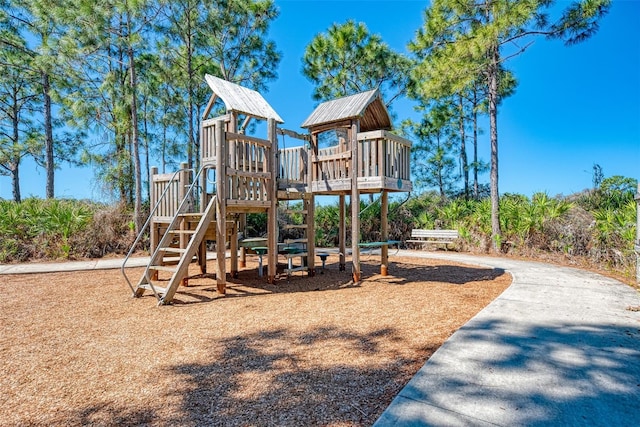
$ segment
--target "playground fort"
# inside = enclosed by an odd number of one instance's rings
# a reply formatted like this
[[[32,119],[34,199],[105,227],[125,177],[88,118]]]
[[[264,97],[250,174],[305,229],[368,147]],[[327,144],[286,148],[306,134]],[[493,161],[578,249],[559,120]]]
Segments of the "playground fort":
[[[391,120],[379,91],[373,90],[321,103],[300,126],[309,133],[302,134],[282,128],[283,120],[257,91],[208,75],[204,78],[213,92],[201,119],[199,171],[184,168],[172,174],[158,174],[156,167],[151,170],[150,215],[144,230],[150,233],[150,261],[138,282],[131,282],[125,273],[126,259],[122,271],[135,297],[151,291],[162,305],[170,303],[179,287],[187,278],[189,264],[197,261],[202,272],[206,273],[206,242],[216,242],[216,284],[219,293],[225,294],[227,273],[226,250],[230,249],[230,275],[237,276],[239,268],[245,267],[245,251],[248,247],[266,258],[267,273],[265,279],[272,283],[276,280],[278,257],[287,259],[285,274],[303,270],[312,277],[315,273],[314,214],[315,196],[330,195],[339,197],[339,266],[344,271],[346,264],[346,196],[350,197],[352,274],[354,282],[361,281],[360,250],[364,247],[380,247],[381,274],[387,275],[388,266],[388,200],[389,192],[411,192],[410,169],[411,142],[390,132]],[[381,208],[381,238],[379,242],[360,242],[360,195],[380,192]],[[283,202],[288,208],[290,202],[303,205],[295,212],[303,216],[302,224],[285,224],[284,228],[298,228],[298,238],[279,239],[278,205]],[[267,213],[267,238],[245,235],[247,213]],[[252,120],[266,121],[266,138],[249,136],[244,133]],[[278,137],[303,140],[300,146],[278,147]],[[218,99],[224,103],[225,115],[209,118]],[[327,147],[319,147],[326,136],[333,136],[335,143]],[[171,275],[169,280],[158,281],[159,274]]]

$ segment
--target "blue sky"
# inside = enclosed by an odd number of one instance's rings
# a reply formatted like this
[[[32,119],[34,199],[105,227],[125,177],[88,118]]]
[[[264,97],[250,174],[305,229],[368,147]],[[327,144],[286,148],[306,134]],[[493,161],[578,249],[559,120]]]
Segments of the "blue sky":
[[[519,82],[516,93],[501,104],[498,119],[499,141],[499,188],[501,193],[521,193],[529,196],[538,191],[567,195],[590,187],[592,183],[592,167],[597,162],[606,176],[621,175],[638,179],[640,175],[640,0],[614,0],[610,13],[601,21],[600,30],[594,37],[580,44],[566,47],[559,41],[550,41],[540,38],[523,54],[507,63]],[[316,34],[326,31],[330,25],[352,19],[365,23],[371,33],[377,33],[395,50],[406,53],[406,46],[422,23],[426,1],[335,1],[275,0],[281,13],[269,32],[284,56],[278,71],[278,80],[271,83],[265,97],[285,121],[284,127],[295,131],[317,104],[311,98],[313,86],[301,73],[301,59],[305,47]],[[89,168],[69,168],[65,166],[56,174],[56,196],[100,199],[102,195]],[[44,195],[45,171],[25,162],[21,175],[23,197]],[[413,109],[414,103],[408,100],[401,100],[392,106],[399,119],[419,117]],[[481,137],[480,158],[489,161],[488,124],[484,124],[485,133]],[[0,177],[0,198],[11,198],[11,184],[8,177]],[[480,177],[482,182],[488,182],[488,173]],[[560,1],[561,7],[570,3]]]

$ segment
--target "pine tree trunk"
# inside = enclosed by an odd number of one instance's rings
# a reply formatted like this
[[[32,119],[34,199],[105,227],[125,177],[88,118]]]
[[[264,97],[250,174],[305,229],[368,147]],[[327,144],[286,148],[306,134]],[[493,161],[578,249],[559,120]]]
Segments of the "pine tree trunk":
[[[461,141],[460,148],[460,153],[462,166],[462,170],[464,181],[464,191],[465,199],[468,199],[469,195],[469,172],[467,155],[466,150],[466,140],[464,121],[464,110],[463,99],[462,95],[459,95],[459,128]]]
[[[143,124],[144,130],[145,160],[145,175],[147,178],[147,195],[150,200],[151,188],[152,183],[150,177],[150,148],[148,126],[148,119],[147,115],[148,109],[147,101],[145,99],[145,109],[144,120]]]
[[[500,252],[501,242],[501,233],[499,211],[498,169],[498,143],[497,120],[498,79],[499,65],[499,53],[498,48],[495,44],[490,51],[490,63],[488,71],[489,85],[488,97],[489,103],[490,131],[491,159],[490,179],[491,205],[492,247],[495,253]]]
[[[479,199],[478,169],[479,166],[478,161],[478,134],[477,111],[477,92],[475,88],[473,90],[473,138],[474,158],[473,162],[474,166],[474,180],[473,184],[474,198]]]
[[[130,72],[131,98],[131,113],[133,164],[134,168],[134,181],[135,185],[134,204],[134,219],[136,234],[140,233],[144,223],[142,215],[142,188],[141,165],[139,149],[138,119],[137,116],[137,86],[134,54],[133,47],[129,43],[128,50],[128,56]],[[129,28],[129,36],[131,36],[130,29],[130,23],[128,20]],[[126,19],[131,20],[128,14]]]
[[[188,140],[188,167],[194,169],[198,170],[199,166],[199,150],[196,150],[196,144],[194,136],[194,89],[193,62],[193,48],[192,43],[193,43],[191,31],[192,28],[191,15],[188,11],[186,14],[187,28],[186,46],[187,50],[187,69],[188,113],[188,131],[189,135]]]
[[[19,161],[14,163],[12,168],[11,168],[12,190],[13,199],[16,203],[20,203],[21,201],[20,185],[19,178]]]
[[[12,188],[13,200],[17,203],[21,202],[19,173],[20,155],[13,155],[10,167],[12,183]],[[13,93],[13,100],[12,111],[13,114],[12,119],[12,137],[13,139],[12,144],[17,147],[19,140],[19,111],[18,106],[17,93]]]
[[[52,116],[50,90],[50,82],[48,73],[43,71],[41,74],[42,78],[44,104],[43,107],[45,134],[46,178],[46,199],[54,198],[54,174],[55,168],[53,135],[52,128]]]

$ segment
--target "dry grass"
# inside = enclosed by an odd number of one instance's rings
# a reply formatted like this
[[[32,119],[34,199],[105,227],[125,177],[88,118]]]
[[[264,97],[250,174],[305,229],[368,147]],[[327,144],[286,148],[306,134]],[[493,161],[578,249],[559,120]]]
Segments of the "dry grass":
[[[174,306],[158,307],[152,295],[134,300],[117,270],[0,277],[0,320],[2,327],[0,346],[4,374],[0,379],[0,417],[3,425],[221,425],[228,426],[309,425],[336,426],[371,425],[421,365],[451,334],[510,285],[511,278],[504,272],[430,260],[393,258],[390,277],[379,277],[374,261],[362,265],[366,280],[359,286],[345,284],[350,274],[337,271],[337,260],[330,258],[326,272],[313,278],[294,276],[270,287],[257,278],[253,262],[228,289],[227,297],[217,297],[214,283],[209,276],[190,280],[190,286],[181,288]]]

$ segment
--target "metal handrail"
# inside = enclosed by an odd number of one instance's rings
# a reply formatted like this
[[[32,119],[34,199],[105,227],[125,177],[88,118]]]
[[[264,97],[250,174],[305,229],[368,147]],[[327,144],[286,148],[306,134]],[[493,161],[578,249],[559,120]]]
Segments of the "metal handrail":
[[[152,218],[157,211],[160,205],[167,193],[171,185],[175,181],[178,174],[185,171],[189,171],[193,172],[194,169],[186,168],[177,170],[172,176],[168,184],[163,191],[155,205],[151,211],[148,218],[139,233],[127,254],[121,266],[121,272],[132,292],[135,294],[135,290],[125,271],[126,265],[138,244],[144,235],[145,231],[149,228]]]
[[[207,166],[202,166],[198,173],[194,176],[192,184],[189,187],[179,205],[173,217],[172,221],[168,224],[167,230],[172,230],[179,219],[179,214],[183,213],[188,203],[187,203],[193,196],[194,189],[202,189],[198,184],[200,176]],[[161,249],[165,247],[167,239],[171,238],[169,232],[167,231],[160,240],[157,245],[155,251],[151,255],[143,276],[147,281],[155,297],[160,301],[160,297],[153,284],[149,275],[150,267],[158,255]],[[127,277],[127,282],[132,290],[134,297],[136,292],[136,291],[131,284]],[[124,275],[124,263],[122,269]]]
[[[156,290],[149,275],[149,271],[153,261],[155,260],[160,250],[166,246],[166,240],[171,238],[168,230],[172,230],[179,218],[179,214],[183,213],[187,201],[192,195],[194,188],[202,188],[198,185],[199,178],[203,170],[204,170],[208,167],[203,165],[194,178],[193,181],[177,209],[175,214],[165,233],[158,243],[154,252],[150,257],[150,261],[145,270],[144,275],[155,297],[159,300],[161,299]]]

